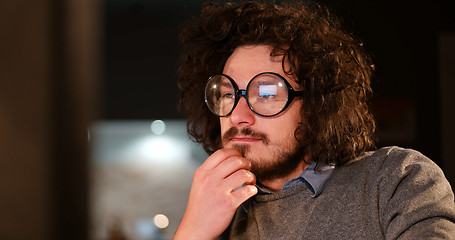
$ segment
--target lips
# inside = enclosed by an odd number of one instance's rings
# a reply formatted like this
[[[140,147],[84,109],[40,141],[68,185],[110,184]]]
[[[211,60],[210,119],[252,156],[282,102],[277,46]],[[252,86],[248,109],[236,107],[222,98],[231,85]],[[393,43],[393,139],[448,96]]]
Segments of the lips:
[[[246,136],[236,136],[229,138],[228,141],[235,142],[261,142],[265,141],[261,138]]]

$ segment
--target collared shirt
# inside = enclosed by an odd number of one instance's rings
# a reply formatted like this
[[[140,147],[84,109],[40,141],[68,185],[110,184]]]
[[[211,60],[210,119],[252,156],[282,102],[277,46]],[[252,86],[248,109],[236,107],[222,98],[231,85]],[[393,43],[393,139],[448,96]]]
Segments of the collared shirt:
[[[325,184],[330,177],[335,167],[334,165],[329,165],[322,163],[320,163],[317,170],[315,170],[317,162],[312,162],[303,172],[301,175],[296,178],[290,180],[286,182],[283,186],[281,190],[282,191],[288,190],[301,184],[305,183],[313,193],[312,197],[314,198],[318,196],[324,189]],[[265,194],[269,194],[273,192],[263,186],[257,186],[260,193]]]

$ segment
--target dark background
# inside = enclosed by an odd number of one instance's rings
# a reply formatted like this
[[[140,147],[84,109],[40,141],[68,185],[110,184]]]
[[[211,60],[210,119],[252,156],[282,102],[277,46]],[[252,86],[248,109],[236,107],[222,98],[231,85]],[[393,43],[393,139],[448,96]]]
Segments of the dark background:
[[[440,35],[449,32],[454,32],[455,24],[453,17],[455,10],[448,0],[424,1],[378,1],[348,0],[338,1],[322,0],[318,2],[325,5],[342,20],[344,28],[351,32],[363,42],[366,49],[372,55],[376,70],[373,85],[375,94],[372,100],[372,107],[377,117],[378,125],[377,146],[398,145],[417,149],[438,162],[441,157],[441,141],[438,54],[439,49],[438,40]],[[142,119],[183,118],[175,109],[178,92],[176,85],[176,72],[181,46],[178,40],[178,33],[183,21],[189,16],[198,13],[202,1],[182,1],[110,0],[104,2],[104,88],[102,118],[111,120],[126,119]]]

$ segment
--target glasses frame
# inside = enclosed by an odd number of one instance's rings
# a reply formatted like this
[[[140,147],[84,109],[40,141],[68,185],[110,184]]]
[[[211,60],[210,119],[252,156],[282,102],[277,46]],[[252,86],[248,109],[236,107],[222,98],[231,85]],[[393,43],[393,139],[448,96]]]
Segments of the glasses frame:
[[[219,117],[226,117],[232,114],[232,113],[236,107],[242,96],[244,97],[250,110],[256,114],[262,117],[272,117],[277,115],[281,113],[287,109],[295,97],[302,97],[304,93],[303,91],[297,91],[293,89],[293,88],[287,80],[279,74],[272,72],[263,72],[258,74],[251,78],[246,87],[246,89],[240,89],[233,79],[229,76],[225,74],[217,74],[210,77],[207,82],[204,94],[205,102],[210,111]],[[254,79],[265,74],[270,74],[275,76],[281,79],[285,84],[287,88],[288,98],[286,103],[282,109],[277,113],[271,115],[267,115],[261,114],[255,111],[251,105],[248,99],[247,94],[250,84]],[[235,92],[235,98],[233,106],[229,113],[225,115],[219,115],[215,113],[211,110],[207,101],[207,85],[214,76],[224,76],[230,81],[234,88]]]

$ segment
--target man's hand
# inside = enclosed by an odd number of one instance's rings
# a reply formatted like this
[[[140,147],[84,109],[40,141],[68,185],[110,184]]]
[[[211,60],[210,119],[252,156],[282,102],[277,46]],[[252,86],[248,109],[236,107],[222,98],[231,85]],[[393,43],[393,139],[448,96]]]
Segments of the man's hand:
[[[244,202],[251,197],[258,193],[255,184],[255,178],[254,174],[250,172],[251,164],[247,159],[243,158],[237,150],[233,149],[221,149],[212,154],[195,172],[189,198],[188,205],[181,223],[175,235],[174,240],[185,239],[196,239],[200,240],[209,239],[214,239],[220,235],[229,225],[237,208]]]

